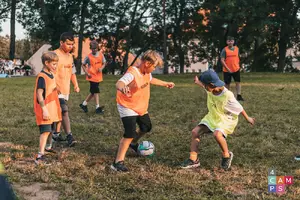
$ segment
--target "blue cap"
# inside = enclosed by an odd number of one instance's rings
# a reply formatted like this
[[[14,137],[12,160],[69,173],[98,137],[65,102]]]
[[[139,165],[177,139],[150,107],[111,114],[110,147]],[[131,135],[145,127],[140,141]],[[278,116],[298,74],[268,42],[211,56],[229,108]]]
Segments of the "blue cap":
[[[225,83],[219,79],[219,78],[216,72],[212,70],[208,70],[204,72],[200,75],[199,80],[203,83],[207,85],[210,84],[212,84],[217,87],[221,87],[225,85]]]

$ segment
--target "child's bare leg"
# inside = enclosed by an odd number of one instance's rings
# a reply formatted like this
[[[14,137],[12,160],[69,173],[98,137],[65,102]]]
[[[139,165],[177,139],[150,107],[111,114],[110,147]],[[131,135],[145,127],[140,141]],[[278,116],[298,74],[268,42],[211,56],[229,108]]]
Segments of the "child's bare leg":
[[[60,121],[61,122],[57,122],[56,128],[55,132],[56,130],[56,133],[60,133],[61,131],[62,122]]]
[[[196,126],[192,131],[192,139],[190,147],[190,159],[194,161],[198,160],[197,159],[198,154],[198,150],[200,139],[200,135],[199,133],[201,129],[201,126]]]
[[[128,149],[131,142],[132,142],[133,138],[122,138],[119,145],[118,152],[116,157],[115,162],[116,163],[120,161],[124,161],[126,153]]]
[[[45,132],[41,134],[40,137],[40,138],[39,153],[43,155],[45,154],[45,149],[48,137],[50,133],[51,132]]]
[[[94,95],[96,106],[97,109],[99,106],[99,93],[95,93]]]
[[[228,147],[226,140],[223,135],[223,133],[219,131],[215,131],[214,134],[214,136],[219,145],[222,150],[223,157],[227,158],[230,157]]]
[[[51,132],[48,136],[46,147],[47,149],[51,149],[52,147],[52,134]]]
[[[229,91],[230,89],[230,84],[225,84],[225,86]]]
[[[85,102],[87,103],[95,96],[92,94],[90,94],[86,97]]]
[[[62,113],[62,123],[65,133],[67,134],[71,133],[71,129],[69,116],[68,111],[66,111]]]
[[[137,132],[137,136],[132,140],[131,144],[135,144],[134,145],[138,143],[139,139],[142,137],[147,133],[145,132],[141,132],[139,128],[136,132]]]
[[[235,82],[236,86],[236,89],[237,95],[241,95],[241,86],[240,82]]]

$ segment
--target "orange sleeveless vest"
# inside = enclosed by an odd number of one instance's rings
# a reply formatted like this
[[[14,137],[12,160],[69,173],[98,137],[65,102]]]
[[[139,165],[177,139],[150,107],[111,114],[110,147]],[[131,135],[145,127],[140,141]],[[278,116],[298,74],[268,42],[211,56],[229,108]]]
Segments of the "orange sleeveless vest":
[[[94,82],[102,82],[103,80],[102,72],[99,72],[98,69],[102,67],[103,63],[102,62],[103,56],[99,51],[99,56],[97,57],[95,57],[91,54],[88,55],[88,57],[90,61],[90,65],[88,69],[88,72],[91,76],[91,78],[88,78],[88,76],[86,76],[86,80]]]
[[[151,74],[147,74],[143,75],[138,71],[138,68],[134,67],[130,67],[127,71],[127,73],[131,73],[134,77],[134,80],[127,86],[129,87],[131,92],[130,91],[129,97],[118,90],[116,99],[117,103],[123,106],[124,107],[131,109],[137,113],[141,116],[145,114],[147,112],[149,103],[150,95],[150,82]]]
[[[67,54],[63,52],[59,49],[56,49],[54,52],[58,55],[59,59],[55,76],[57,86],[61,93],[61,94],[65,95],[69,95],[70,93],[70,85],[72,73],[73,57],[70,53]]]
[[[225,47],[226,56],[225,61],[226,64],[231,71],[232,72],[237,72],[240,68],[239,64],[240,60],[239,57],[238,53],[239,55],[239,50],[237,46],[234,46],[234,51],[230,50],[227,45],[227,47]],[[228,72],[228,71],[224,66],[223,68],[223,72]]]
[[[36,121],[37,125],[50,124],[54,122],[56,122],[61,121],[62,117],[61,116],[61,110],[59,102],[58,95],[56,88],[56,85],[55,78],[52,79],[46,75],[47,74],[41,72],[37,75],[34,93],[34,110],[36,117]],[[43,112],[41,107],[39,103],[38,104],[37,93],[37,86],[39,77],[43,77],[45,81],[45,96],[44,103],[48,111],[50,116],[50,120],[43,120]]]

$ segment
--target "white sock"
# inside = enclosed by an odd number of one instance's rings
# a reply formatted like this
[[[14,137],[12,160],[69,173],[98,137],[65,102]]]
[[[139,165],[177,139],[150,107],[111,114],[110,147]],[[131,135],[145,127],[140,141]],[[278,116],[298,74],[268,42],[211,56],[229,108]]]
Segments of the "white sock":
[[[100,107],[98,103],[96,106],[96,109]]]
[[[43,155],[40,151],[37,156],[37,158],[39,158],[43,156]]]
[[[85,101],[81,104],[85,106],[87,105],[87,102]]]
[[[46,149],[51,149],[52,148],[52,144],[46,144]]]

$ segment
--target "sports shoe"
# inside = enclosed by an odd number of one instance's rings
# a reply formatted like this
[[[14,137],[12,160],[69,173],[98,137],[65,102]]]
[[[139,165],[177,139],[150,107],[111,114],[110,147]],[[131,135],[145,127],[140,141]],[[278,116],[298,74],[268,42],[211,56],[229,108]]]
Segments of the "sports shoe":
[[[241,95],[237,95],[237,100],[240,101],[244,101],[243,97]]]
[[[185,169],[196,168],[200,166],[200,162],[198,158],[197,157],[196,161],[194,161],[190,159],[185,160],[181,165],[180,168]]]
[[[87,105],[79,104],[81,105],[79,105],[82,110],[86,113],[88,112],[88,108]]]
[[[139,144],[133,144],[131,143],[129,147],[137,153],[138,153],[138,148]]]
[[[57,152],[52,148],[48,148],[50,149],[46,148],[45,147],[45,152],[50,153],[56,154]]]
[[[226,170],[230,169],[232,160],[233,158],[233,153],[231,152],[229,152],[230,157],[228,158],[226,158],[222,157],[221,165],[221,169],[222,167],[225,171]]]
[[[53,133],[52,136],[52,140],[55,142],[59,142],[66,141],[66,138],[63,138],[63,137],[60,133],[58,134]]]
[[[128,168],[124,165],[124,161],[120,161],[116,163],[114,162],[110,167],[112,170],[122,172],[128,172]]]
[[[103,114],[104,112],[104,108],[103,110],[104,106],[102,106],[97,108],[96,108],[95,112],[97,113],[95,114]]]
[[[300,161],[300,155],[296,155],[298,156],[295,156],[295,160],[298,161]]]
[[[44,155],[40,157],[39,158],[37,154],[35,157],[35,164],[38,165],[52,165],[50,164],[46,161],[46,160]]]
[[[68,134],[67,137],[67,142],[69,147],[71,147],[75,146],[76,141],[73,137],[72,134]]]

